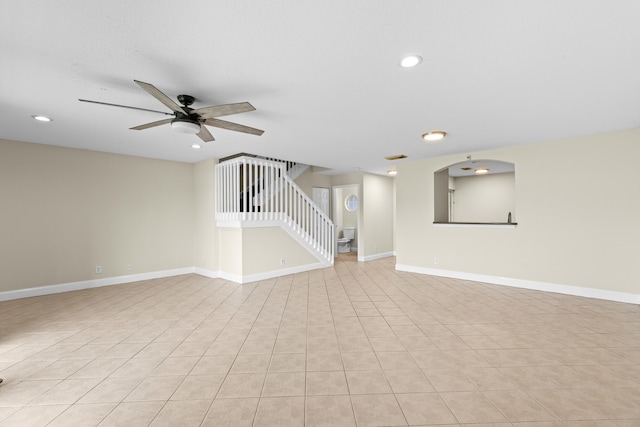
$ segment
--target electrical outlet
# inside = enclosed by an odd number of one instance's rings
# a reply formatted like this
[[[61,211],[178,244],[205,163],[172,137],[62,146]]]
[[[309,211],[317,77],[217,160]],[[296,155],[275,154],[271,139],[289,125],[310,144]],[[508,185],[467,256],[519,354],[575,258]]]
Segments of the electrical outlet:
[[[285,260],[286,259],[282,258],[280,260],[280,265],[283,266],[285,265]]]
[[[438,265],[439,263],[439,259],[436,257],[433,262],[434,262],[434,264]]]
[[[127,264],[127,270],[130,270],[128,271],[132,270],[132,264]]]
[[[95,273],[97,274],[101,274],[102,272],[102,267],[100,266],[96,266],[95,269]]]

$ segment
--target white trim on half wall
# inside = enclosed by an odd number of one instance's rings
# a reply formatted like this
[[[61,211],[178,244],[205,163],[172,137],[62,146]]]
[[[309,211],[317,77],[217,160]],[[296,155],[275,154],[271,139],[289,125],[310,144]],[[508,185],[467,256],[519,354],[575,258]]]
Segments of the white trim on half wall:
[[[279,269],[265,272],[242,276],[240,275],[223,272],[221,271],[215,273],[219,274],[215,277],[198,268],[195,269],[195,273],[198,274],[213,278],[219,278],[240,284],[244,284],[294,274],[310,271],[318,269],[327,268],[327,266],[322,263],[315,264],[310,264],[283,269]]]

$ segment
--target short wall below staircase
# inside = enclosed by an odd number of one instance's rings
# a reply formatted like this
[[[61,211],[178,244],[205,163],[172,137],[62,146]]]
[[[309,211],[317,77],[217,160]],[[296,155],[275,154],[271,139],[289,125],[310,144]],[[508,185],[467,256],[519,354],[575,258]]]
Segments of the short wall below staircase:
[[[264,227],[219,228],[220,257],[219,270],[210,274],[203,274],[210,277],[214,274],[220,277],[239,283],[243,283],[307,271],[325,267],[314,255],[282,228],[278,226]]]

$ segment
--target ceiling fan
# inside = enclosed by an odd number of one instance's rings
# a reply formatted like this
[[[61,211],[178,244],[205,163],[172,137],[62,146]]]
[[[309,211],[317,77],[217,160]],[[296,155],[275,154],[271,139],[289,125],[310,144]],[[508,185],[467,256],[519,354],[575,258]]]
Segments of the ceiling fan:
[[[265,131],[218,119],[218,117],[256,110],[249,102],[245,102],[206,107],[194,109],[190,107],[196,99],[189,95],[178,95],[177,100],[183,105],[178,104],[151,84],[135,80],[134,81],[144,90],[170,109],[173,113],[109,103],[80,99],[78,101],[126,108],[153,112],[168,115],[173,117],[133,127],[132,130],[142,130],[170,123],[173,130],[182,133],[195,134],[204,142],[214,141],[213,137],[205,125],[261,136]]]

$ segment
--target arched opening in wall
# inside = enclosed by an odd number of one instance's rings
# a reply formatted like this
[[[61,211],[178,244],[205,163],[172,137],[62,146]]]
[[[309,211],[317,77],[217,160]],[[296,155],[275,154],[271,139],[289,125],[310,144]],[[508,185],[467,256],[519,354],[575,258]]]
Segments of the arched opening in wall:
[[[516,212],[515,199],[515,164],[507,162],[488,159],[484,160],[469,160],[447,166],[434,173],[434,223],[469,224],[516,224],[515,216]]]

